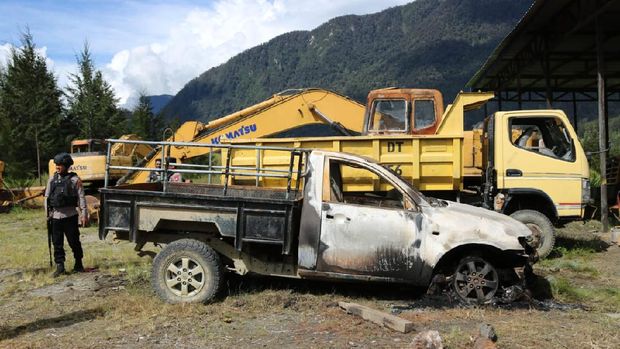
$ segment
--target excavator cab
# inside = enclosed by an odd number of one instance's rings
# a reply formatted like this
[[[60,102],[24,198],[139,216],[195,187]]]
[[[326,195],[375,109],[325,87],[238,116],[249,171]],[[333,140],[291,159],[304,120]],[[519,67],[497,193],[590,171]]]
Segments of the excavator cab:
[[[73,154],[86,153],[90,153],[103,154],[105,147],[104,148],[105,143],[104,140],[98,139],[81,139],[79,140],[75,140],[71,142],[71,153]]]

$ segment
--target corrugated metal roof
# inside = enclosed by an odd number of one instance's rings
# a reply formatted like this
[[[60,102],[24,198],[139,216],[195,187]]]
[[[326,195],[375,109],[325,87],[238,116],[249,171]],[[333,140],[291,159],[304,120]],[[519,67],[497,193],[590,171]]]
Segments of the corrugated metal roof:
[[[474,90],[513,91],[544,91],[548,82],[552,91],[591,90],[596,89],[597,56],[596,51],[596,21],[598,20],[603,33],[603,48],[608,92],[618,91],[620,87],[620,0],[536,0],[513,30],[498,46],[480,69],[466,85]]]

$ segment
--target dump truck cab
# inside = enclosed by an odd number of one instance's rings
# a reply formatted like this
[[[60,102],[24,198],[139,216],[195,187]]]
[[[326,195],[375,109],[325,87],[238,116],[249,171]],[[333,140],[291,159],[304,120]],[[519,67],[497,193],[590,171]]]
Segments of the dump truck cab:
[[[549,253],[554,243],[552,234],[544,234],[543,231],[553,229],[550,225],[583,218],[586,205],[590,203],[589,165],[584,151],[573,128],[564,112],[560,110],[527,110],[525,111],[499,111],[485,120],[482,146],[484,169],[483,195],[484,205],[499,212],[515,217],[530,227],[534,233],[542,239],[540,243],[544,255]]]
[[[444,110],[442,94],[438,90],[430,89],[408,89],[386,88],[372,91],[368,94],[363,134],[372,135],[395,134],[435,134],[441,120]]]

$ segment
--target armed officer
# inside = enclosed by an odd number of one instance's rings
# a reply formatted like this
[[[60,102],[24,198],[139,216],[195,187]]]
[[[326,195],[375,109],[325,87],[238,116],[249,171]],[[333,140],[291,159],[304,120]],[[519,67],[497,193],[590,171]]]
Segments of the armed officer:
[[[83,186],[81,181],[75,172],[68,172],[69,167],[74,164],[71,156],[67,153],[60,153],[54,157],[54,162],[56,166],[56,172],[50,179],[46,188],[45,195],[46,211],[52,224],[52,241],[54,249],[54,261],[56,264],[56,270],[52,275],[56,277],[65,273],[65,265],[64,236],[66,236],[69,245],[72,250],[75,259],[74,272],[83,272],[84,268],[82,263],[83,253],[82,247],[79,239],[78,220],[78,216],[77,206],[81,212],[82,225],[86,227],[88,220],[88,214]]]

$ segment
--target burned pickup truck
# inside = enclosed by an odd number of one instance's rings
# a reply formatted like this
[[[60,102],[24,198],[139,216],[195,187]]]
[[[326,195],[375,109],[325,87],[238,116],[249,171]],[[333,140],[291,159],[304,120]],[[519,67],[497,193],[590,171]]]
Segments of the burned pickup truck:
[[[502,287],[520,281],[515,276],[531,263],[530,231],[526,226],[505,215],[459,203],[427,198],[392,171],[368,159],[343,153],[272,147],[217,145],[173,142],[145,142],[157,147],[194,146],[218,148],[222,152],[219,162],[209,157],[208,163],[175,163],[175,169],[138,169],[163,172],[164,179],[171,170],[193,178],[193,182],[156,182],[101,188],[100,238],[104,240],[111,231],[118,238],[135,242],[138,251],[148,242],[166,245],[155,257],[152,272],[152,285],[160,297],[169,302],[208,302],[222,289],[226,271],[242,275],[252,273],[292,278],[397,283],[428,287],[435,274],[446,275],[458,296],[467,302],[485,303],[491,300]],[[290,158],[289,168],[275,168],[264,162],[254,167],[231,166],[230,154],[238,151],[279,153]],[[135,168],[108,165],[108,170],[131,170]],[[116,142],[132,143],[138,141],[109,140],[110,145]],[[269,185],[278,181],[284,186]]]

